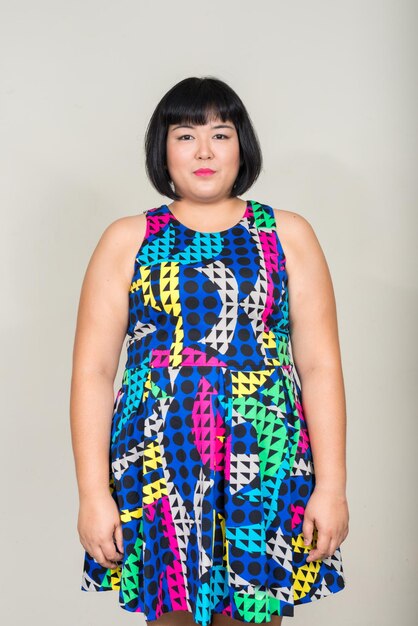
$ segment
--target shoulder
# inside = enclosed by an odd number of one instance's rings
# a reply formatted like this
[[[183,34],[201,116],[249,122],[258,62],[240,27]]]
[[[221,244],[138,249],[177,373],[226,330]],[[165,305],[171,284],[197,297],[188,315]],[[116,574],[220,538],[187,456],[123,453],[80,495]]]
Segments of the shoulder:
[[[276,220],[277,229],[283,237],[291,239],[308,238],[314,234],[313,228],[310,222],[302,215],[294,211],[273,208]]]
[[[125,245],[131,241],[134,242],[138,240],[138,235],[145,235],[146,223],[146,219],[145,212],[141,214],[131,215],[118,218],[109,224],[102,233],[101,240],[108,246],[115,248]]]
[[[101,260],[103,265],[113,268],[121,274],[123,278],[129,284],[132,277],[134,262],[136,254],[145,236],[146,230],[146,217],[144,212],[143,214],[130,215],[118,218],[112,222],[103,230],[93,255],[98,261]]]
[[[300,247],[310,243],[314,243],[317,239],[316,234],[312,225],[303,215],[294,211],[273,208],[276,220],[276,228],[281,239],[283,239],[283,243],[287,243],[290,245],[297,245]]]
[[[273,208],[276,220],[276,227],[287,261],[288,268],[308,263],[316,258],[323,257],[323,252],[315,231],[312,225],[306,217],[295,211]]]

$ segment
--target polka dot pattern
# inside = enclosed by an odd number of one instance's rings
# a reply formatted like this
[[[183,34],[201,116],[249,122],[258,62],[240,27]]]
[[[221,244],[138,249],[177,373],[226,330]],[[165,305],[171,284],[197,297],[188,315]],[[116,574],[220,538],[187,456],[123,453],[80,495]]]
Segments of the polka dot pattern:
[[[305,509],[316,482],[308,429],[304,415],[300,382],[292,358],[289,328],[287,263],[277,229],[274,212],[270,206],[249,200],[239,224],[218,233],[195,232],[178,221],[166,205],[147,210],[147,233],[137,253],[130,292],[126,366],[113,408],[109,455],[109,489],[119,511],[123,531],[124,555],[119,567],[107,570],[85,552],[81,589],[85,591],[119,590],[119,605],[127,611],[143,613],[151,621],[170,611],[182,610],[191,612],[197,625],[207,626],[217,612],[247,623],[269,623],[273,615],[294,616],[294,607],[343,590],[345,583],[340,547],[326,559],[306,562],[313,545],[304,546],[302,530]]]

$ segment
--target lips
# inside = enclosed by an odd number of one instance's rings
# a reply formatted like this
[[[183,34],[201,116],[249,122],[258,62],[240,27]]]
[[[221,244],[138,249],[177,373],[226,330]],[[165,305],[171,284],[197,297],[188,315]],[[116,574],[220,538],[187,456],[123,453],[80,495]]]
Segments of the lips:
[[[194,171],[195,174],[201,176],[211,175],[211,174],[215,173],[215,171],[211,169],[207,168],[201,168],[199,169]]]

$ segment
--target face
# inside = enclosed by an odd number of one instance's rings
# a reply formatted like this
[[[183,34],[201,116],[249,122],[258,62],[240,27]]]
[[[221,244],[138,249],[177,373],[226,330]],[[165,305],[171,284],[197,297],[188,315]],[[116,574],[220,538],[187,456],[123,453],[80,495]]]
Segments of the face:
[[[237,177],[240,165],[240,152],[238,135],[234,124],[230,121],[224,122],[217,117],[204,125],[192,125],[174,124],[170,125],[168,129],[166,146],[167,152],[167,164],[169,175],[174,184],[175,191],[185,198],[197,201],[216,199],[229,195],[231,189]],[[196,173],[200,169],[210,169],[214,172],[208,175]]]

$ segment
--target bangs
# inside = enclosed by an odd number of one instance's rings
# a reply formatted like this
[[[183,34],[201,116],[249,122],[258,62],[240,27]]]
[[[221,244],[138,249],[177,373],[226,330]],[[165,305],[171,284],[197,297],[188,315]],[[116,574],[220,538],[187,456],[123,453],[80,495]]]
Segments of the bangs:
[[[207,81],[201,81],[199,82],[189,82],[182,85],[178,85],[174,92],[173,91],[167,99],[163,122],[167,125],[183,123],[193,125],[204,125],[217,118],[221,119],[223,122],[232,121],[237,126],[239,119],[239,106],[227,91],[220,85],[215,82]]]

